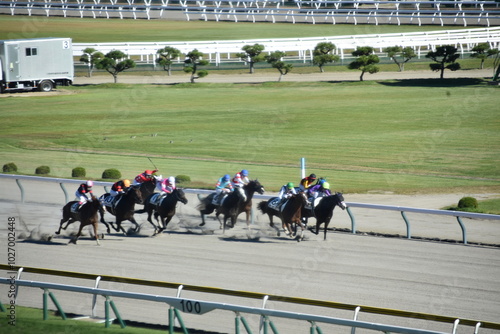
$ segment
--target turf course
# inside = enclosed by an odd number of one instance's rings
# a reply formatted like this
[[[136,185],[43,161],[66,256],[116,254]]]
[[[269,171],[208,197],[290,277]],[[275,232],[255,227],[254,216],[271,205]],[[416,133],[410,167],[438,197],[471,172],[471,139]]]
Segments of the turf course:
[[[190,185],[211,188],[219,176],[246,168],[270,190],[278,190],[281,185],[290,181],[298,182],[300,157],[305,157],[308,171],[329,179],[333,189],[348,192],[388,191],[400,193],[425,192],[500,192],[500,127],[498,115],[499,96],[498,87],[488,86],[480,79],[432,80],[299,83],[225,84],[131,85],[119,84],[80,86],[61,89],[62,95],[0,98],[0,163],[16,162],[20,173],[32,174],[39,165],[51,166],[51,176],[70,177],[72,168],[79,166],[86,168],[88,178],[98,179],[105,168],[118,168],[127,179],[147,168],[153,168],[149,156],[164,175],[189,175],[193,181]],[[185,21],[105,20],[10,16],[0,17],[0,39],[70,36],[76,42],[244,39],[363,34],[461,28],[433,26],[377,26],[265,24]]]
[[[32,173],[38,165],[49,165],[53,176],[68,177],[75,166],[85,167],[89,178],[99,178],[104,168],[117,167],[124,177],[132,177],[143,169],[153,167],[147,157],[151,157],[162,173],[170,175],[188,174],[196,185],[211,187],[219,176],[246,168],[268,188],[276,190],[282,184],[299,179],[299,159],[305,156],[308,170],[329,179],[335,189],[350,192],[383,191],[403,192],[450,191],[500,191],[500,133],[497,110],[500,100],[498,89],[476,80],[445,80],[445,86],[436,85],[434,80],[413,81],[411,85],[405,82],[295,83],[234,84],[128,85],[121,84],[72,87],[64,90],[72,94],[54,96],[1,98],[0,163],[15,162],[23,173]]]

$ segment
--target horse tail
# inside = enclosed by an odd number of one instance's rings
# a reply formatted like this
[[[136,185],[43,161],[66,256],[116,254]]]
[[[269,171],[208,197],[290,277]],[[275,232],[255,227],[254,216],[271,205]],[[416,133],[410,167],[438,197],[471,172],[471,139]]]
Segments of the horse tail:
[[[258,205],[258,209],[263,213],[261,214],[266,214],[267,212],[268,204],[267,206],[268,202],[266,201],[261,201]]]

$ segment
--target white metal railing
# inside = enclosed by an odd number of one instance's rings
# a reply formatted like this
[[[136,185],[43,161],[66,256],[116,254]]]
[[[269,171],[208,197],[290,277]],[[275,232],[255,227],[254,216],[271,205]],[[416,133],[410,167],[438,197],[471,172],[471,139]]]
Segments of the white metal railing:
[[[182,312],[201,315],[216,310],[234,311],[237,317],[242,313],[258,315],[262,317],[275,317],[307,321],[313,323],[323,323],[357,328],[361,328],[380,331],[386,333],[421,334],[445,334],[442,332],[396,326],[377,323],[323,316],[270,309],[251,307],[233,304],[212,302],[203,300],[191,299],[122,291],[71,285],[50,283],[37,281],[21,280],[14,280],[7,278],[0,278],[0,284],[16,285],[16,289],[20,286],[40,288],[47,292],[50,289],[104,296],[108,302],[110,297],[115,297],[164,303]],[[109,312],[106,312],[106,322],[109,322]],[[44,300],[44,311],[47,306]]]
[[[474,213],[468,212],[445,210],[426,209],[409,207],[384,205],[362,203],[350,202],[346,201],[347,211],[351,220],[351,232],[356,235],[356,223],[354,215],[351,208],[360,208],[389,211],[396,211],[400,212],[406,225],[407,233],[407,238],[411,240],[411,224],[405,214],[407,212],[432,215],[449,216],[456,218],[462,232],[462,242],[467,245],[467,231],[465,225],[462,223],[461,218],[492,220],[500,220],[500,215]],[[24,202],[24,191],[21,180],[58,183],[65,195],[65,203],[68,202],[68,197],[67,192],[64,186],[64,183],[79,184],[85,181],[81,180],[55,178],[4,174],[0,174],[0,178],[15,179],[21,191],[21,202]],[[198,189],[184,189],[185,193],[202,194],[208,194],[213,191]],[[111,187],[113,183],[111,182],[95,181],[94,184],[98,186]],[[253,198],[260,199],[270,199],[273,195],[263,195],[255,194]]]
[[[73,43],[73,56],[78,57],[82,56],[84,48],[93,48],[104,53],[114,50],[120,50],[129,56],[139,56],[146,59],[146,62],[155,64],[156,51],[167,46],[177,48],[183,55],[195,49],[207,55],[211,62],[218,66],[225,57],[234,61],[240,61],[233,54],[241,52],[243,45],[263,44],[265,52],[281,51],[300,54],[300,59],[304,61],[312,60],[314,47],[321,42],[332,42],[336,47],[336,53],[344,60],[348,50],[353,50],[360,46],[370,46],[382,53],[384,48],[394,46],[411,47],[415,49],[418,57],[422,57],[422,52],[433,50],[440,45],[453,45],[457,47],[460,53],[470,52],[473,47],[480,43],[489,43],[492,48],[500,48],[500,27],[483,28],[423,32],[376,34],[333,36],[298,38],[264,39],[203,41],[155,42],[98,43]]]

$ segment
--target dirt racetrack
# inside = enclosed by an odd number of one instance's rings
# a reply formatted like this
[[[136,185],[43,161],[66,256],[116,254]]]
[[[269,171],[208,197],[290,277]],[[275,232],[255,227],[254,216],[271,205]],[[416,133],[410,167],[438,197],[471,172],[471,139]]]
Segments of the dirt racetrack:
[[[0,246],[6,247],[8,217],[15,217],[17,235],[15,265],[138,278],[333,301],[359,305],[373,306],[496,322],[500,319],[500,265],[499,248],[398,238],[387,238],[358,234],[329,232],[327,242],[308,231],[305,240],[299,243],[283,236],[279,237],[268,226],[267,218],[256,212],[254,224],[247,231],[241,218],[236,227],[222,234],[218,223],[210,217],[205,228],[198,227],[200,220],[195,207],[198,202],[194,194],[190,194],[188,205],[178,205],[178,214],[165,233],[156,237],[150,237],[153,231],[144,214],[137,217],[142,227],[139,234],[128,236],[113,232],[105,237],[100,246],[86,236],[75,245],[67,245],[70,233],[75,231],[77,224],[72,225],[64,235],[47,240],[57,228],[64,197],[59,185],[36,182],[23,182],[27,194],[24,205],[19,202],[19,191],[14,180],[0,179]],[[345,194],[346,201],[418,207],[434,209],[455,203],[463,194],[416,196],[398,196],[391,194]],[[405,234],[405,225],[399,213],[353,209],[359,231]],[[460,228],[454,218],[408,215],[412,225],[412,235],[461,240]],[[166,305],[116,298],[115,302],[123,318],[164,325],[168,323]],[[184,314],[184,321],[188,327],[234,334],[234,313],[214,311],[203,316]],[[500,243],[500,224],[489,221],[465,220],[470,241]],[[414,320],[384,317],[361,313],[359,320],[430,329],[451,332],[451,325]],[[55,292],[65,311],[91,315],[91,296]],[[267,307],[299,312],[319,314],[352,319],[351,312],[269,302]],[[185,291],[183,297],[261,307],[263,301],[221,296],[213,296]],[[126,285],[104,281],[99,287],[172,296],[177,295],[174,290]],[[42,307],[42,290],[22,287],[18,299],[19,305]],[[309,323],[272,319],[281,333],[308,333]],[[93,286],[94,282],[24,273],[21,278]],[[332,225],[338,228],[350,228],[350,220],[346,212],[336,209]],[[320,325],[324,333],[350,333],[350,328]],[[248,320],[254,332],[258,332],[258,317],[248,316]],[[103,317],[104,298],[98,297],[97,315]],[[1,301],[6,303],[7,286],[0,286]],[[499,194],[471,194],[481,199],[495,197]],[[471,333],[472,328],[459,325],[458,333]],[[491,330],[480,330],[480,333],[496,333]],[[96,194],[105,192],[97,186]],[[7,263],[5,256],[0,262]]]

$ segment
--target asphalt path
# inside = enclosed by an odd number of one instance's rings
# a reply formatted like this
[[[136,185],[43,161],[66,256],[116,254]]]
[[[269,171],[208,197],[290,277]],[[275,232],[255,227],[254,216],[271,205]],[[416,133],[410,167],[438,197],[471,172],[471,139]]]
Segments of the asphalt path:
[[[189,195],[187,205],[178,204],[178,213],[167,230],[159,236],[151,237],[153,230],[143,214],[137,217],[142,227],[138,234],[128,236],[118,233],[106,234],[99,247],[87,234],[74,245],[68,245],[69,235],[79,227],[74,223],[62,236],[53,236],[60,220],[64,197],[59,185],[42,182],[23,182],[26,193],[25,204],[20,204],[19,191],[13,179],[0,179],[0,237],[1,253],[6,254],[8,217],[15,217],[17,239],[15,261],[16,265],[163,281],[307,298],[496,322],[500,319],[500,249],[495,247],[399,238],[376,237],[363,233],[355,235],[349,233],[329,232],[326,241],[308,231],[305,240],[299,243],[282,235],[278,237],[268,225],[268,219],[257,212],[249,231],[241,218],[235,228],[222,233],[216,220],[209,218],[205,227],[199,228],[200,219],[195,208],[198,201],[194,194]],[[411,206],[433,209],[440,205],[453,204],[458,194],[423,196],[397,196],[390,194],[345,195],[346,201]],[[168,324],[167,305],[118,299],[114,301],[124,319],[164,325]],[[359,230],[404,234],[404,224],[398,213],[355,210]],[[413,235],[428,234],[436,237],[460,240],[461,233],[456,220],[424,216],[410,218],[416,227]],[[184,314],[183,318],[188,327],[227,333],[234,333],[234,313],[225,311],[213,311],[204,316]],[[384,317],[361,313],[360,320],[451,332],[451,325],[398,318]],[[91,315],[92,296],[55,292],[65,312]],[[472,240],[487,243],[500,241],[500,224],[484,221],[467,222]],[[270,302],[266,307],[352,319],[352,312]],[[182,297],[262,307],[262,301],[183,291]],[[125,285],[104,281],[99,287],[160,295],[175,296],[176,290]],[[17,304],[42,308],[42,289],[21,288]],[[307,333],[309,323],[288,320],[272,319],[281,333]],[[43,280],[59,283],[93,286],[94,282],[24,273],[22,279]],[[350,222],[347,212],[339,210],[334,213],[333,225],[337,228],[349,228]],[[321,325],[324,333],[348,333],[350,328]],[[259,317],[247,316],[248,321],[254,332],[258,332]],[[104,298],[98,297],[97,317],[104,317]],[[2,285],[0,289],[0,300],[6,304],[8,288]],[[460,325],[458,333],[469,333],[474,329]],[[481,199],[498,195],[476,194]],[[480,227],[480,231],[472,232],[474,223]],[[7,255],[2,255],[1,263],[7,263]],[[479,333],[492,333],[496,331],[482,329]],[[105,192],[97,187],[96,194]]]

